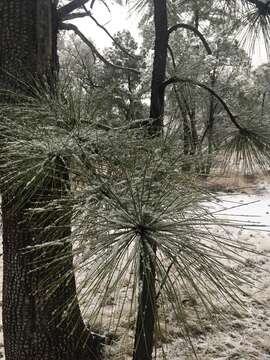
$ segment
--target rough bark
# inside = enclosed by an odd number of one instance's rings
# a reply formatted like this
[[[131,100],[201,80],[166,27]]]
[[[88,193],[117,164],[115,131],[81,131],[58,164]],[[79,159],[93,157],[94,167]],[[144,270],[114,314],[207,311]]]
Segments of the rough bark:
[[[93,337],[87,333],[81,315],[76,296],[75,280],[73,270],[71,248],[66,245],[61,246],[56,251],[65,254],[66,260],[50,269],[49,273],[60,279],[69,270],[70,274],[68,281],[62,282],[53,295],[48,298],[37,295],[41,283],[51,278],[47,276],[48,268],[32,272],[37,253],[26,254],[21,250],[55,235],[41,231],[37,231],[36,223],[26,217],[27,210],[41,195],[44,201],[49,198],[62,196],[65,192],[62,184],[68,182],[68,176],[65,166],[61,166],[58,185],[55,179],[45,185],[48,192],[44,193],[44,183],[40,188],[35,196],[22,206],[18,207],[18,201],[15,194],[4,192],[2,198],[3,242],[3,324],[5,355],[7,360],[85,360],[98,359]],[[52,79],[57,67],[57,26],[56,11],[51,0],[0,0],[0,89],[22,93],[32,88],[35,81],[44,77]],[[69,317],[65,319],[64,306],[70,298],[74,299],[73,310]],[[65,223],[58,237],[65,237],[70,231],[70,225],[65,218]],[[51,260],[58,254],[51,250],[50,254]],[[44,254],[43,260],[46,264],[48,254]],[[50,216],[47,225],[54,221]],[[1,101],[7,101],[6,97],[2,96]]]
[[[81,360],[98,359],[95,345],[92,338],[86,330],[82,319],[77,301],[75,280],[72,270],[72,255],[71,248],[64,244],[55,248],[48,248],[42,253],[37,251],[26,253],[24,248],[41,243],[43,239],[52,239],[52,236],[56,236],[55,231],[41,231],[39,227],[40,219],[35,219],[28,220],[25,214],[27,208],[34,205],[33,201],[19,209],[17,203],[10,200],[10,195],[4,195],[2,199],[4,272],[3,287],[3,323],[5,354],[7,360],[72,360],[77,359]],[[69,218],[61,221],[58,237],[66,236],[70,233]],[[53,184],[50,188],[51,196],[55,199],[59,194],[60,185],[53,179]],[[45,289],[56,281],[60,284],[52,295],[47,296]],[[63,255],[66,259],[46,267],[45,264]],[[49,220],[42,224],[48,226],[53,223],[55,214],[46,214]],[[73,300],[73,310],[68,312],[68,316],[64,316],[66,307]],[[71,271],[65,282],[61,280],[67,275]],[[43,202],[47,202],[48,191]],[[61,177],[63,174],[63,169],[61,169]],[[41,270],[36,270],[38,265]]]
[[[0,3],[0,24],[1,28],[0,37],[0,89],[13,89],[18,87],[19,81],[27,81],[31,73],[36,72],[36,52],[37,32],[35,31],[36,23],[36,5],[34,1],[17,0],[2,0]]]

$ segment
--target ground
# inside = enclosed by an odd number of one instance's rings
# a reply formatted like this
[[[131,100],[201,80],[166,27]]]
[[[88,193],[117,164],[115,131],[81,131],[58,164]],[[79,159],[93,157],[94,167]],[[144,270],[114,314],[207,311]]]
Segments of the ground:
[[[219,304],[223,314],[213,314],[214,322],[199,301],[190,299],[183,304],[189,314],[189,327],[191,338],[198,359],[205,360],[270,360],[270,189],[269,185],[262,183],[252,186],[246,184],[240,191],[231,193],[231,187],[225,189],[229,192],[218,192],[219,201],[215,206],[217,210],[222,210],[219,216],[237,219],[240,222],[246,223],[252,227],[244,226],[226,229],[235,241],[251,245],[257,253],[245,253],[245,262],[237,268],[251,282],[241,287],[248,294],[242,297],[244,308],[237,306],[233,308],[220,299]],[[183,338],[179,336],[180,332],[172,313],[167,316],[166,336],[158,340],[161,346],[157,352],[157,360],[167,359],[172,360],[197,359],[191,349],[187,347]],[[132,344],[129,329],[124,327],[119,331],[120,335],[119,340],[111,350],[108,359],[122,360],[131,358],[131,347],[127,348],[127,344]],[[199,324],[193,308],[199,313],[203,324]],[[224,231],[217,227],[216,231]],[[112,305],[106,305],[108,309]]]
[[[241,360],[249,360],[253,359],[262,360],[270,360],[270,197],[269,188],[259,185],[255,193],[252,192],[248,194],[221,195],[222,202],[219,206],[227,208],[245,204],[250,204],[245,206],[237,207],[223,212],[228,213],[243,221],[261,223],[269,226],[255,230],[251,229],[232,229],[231,234],[236,240],[252,244],[256,247],[260,254],[248,254],[244,265],[238,268],[247,278],[251,280],[251,284],[243,287],[248,295],[244,299],[245,309],[233,308],[224,303],[224,317],[219,319],[218,324],[213,324],[208,318],[209,324],[201,330],[195,323],[194,330],[194,334],[192,338],[199,359],[216,360]],[[191,359],[195,358],[189,350],[184,348],[183,339],[174,339],[167,347],[166,352],[169,360],[184,359]],[[198,308],[199,312],[204,311]]]
[[[218,192],[220,201],[215,207],[222,210],[223,216],[233,217],[246,223],[251,223],[252,228],[240,227],[230,229],[232,239],[254,245],[258,253],[254,254],[246,254],[246,261],[238,268],[252,283],[242,286],[248,295],[243,297],[244,308],[237,307],[233,308],[221,300],[219,304],[222,308],[222,316],[217,314],[214,324],[209,315],[205,312],[198,301],[187,301],[183,305],[188,311],[190,306],[190,332],[192,341],[195,347],[198,359],[205,360],[270,360],[270,186],[262,182],[250,188],[246,186],[239,192],[230,193]],[[167,335],[159,339],[159,345],[162,344],[168,360],[195,359],[194,353],[185,345],[183,338],[179,337],[179,332],[173,316],[168,315]],[[119,329],[118,337],[111,347],[107,349],[107,359],[121,360],[130,359],[132,340],[130,336],[132,329],[123,322]],[[203,318],[203,326],[199,325],[192,317],[194,306]],[[105,303],[103,313],[108,315],[108,319],[113,306],[113,298],[111,303]],[[164,359],[160,346],[157,353],[157,360]],[[3,339],[1,331],[0,338],[0,352],[3,353]],[[259,227],[262,223],[266,227]]]

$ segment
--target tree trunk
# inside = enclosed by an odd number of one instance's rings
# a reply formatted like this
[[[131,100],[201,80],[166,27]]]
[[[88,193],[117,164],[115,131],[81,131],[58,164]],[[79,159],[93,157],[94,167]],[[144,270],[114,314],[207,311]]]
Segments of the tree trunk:
[[[209,101],[209,111],[207,129],[208,150],[208,152],[205,165],[203,171],[203,175],[208,176],[209,176],[212,167],[213,147],[213,137],[214,125],[215,105],[215,99],[213,95],[211,93]],[[215,89],[216,79],[216,71],[214,70],[213,74],[209,75],[211,80],[210,85],[212,89]]]
[[[182,127],[183,133],[183,151],[185,158],[184,157],[184,162],[182,166],[182,171],[185,172],[189,172],[191,169],[191,165],[190,156],[192,145],[192,141],[191,137],[192,137],[191,131],[191,127],[188,120],[188,115],[186,107],[186,105],[182,103],[181,99],[176,86],[174,85],[173,85],[175,96],[177,103],[179,109],[182,116],[183,124],[183,129]]]
[[[26,217],[26,212],[35,200],[39,200],[41,195],[44,202],[63,195],[67,189],[62,186],[69,183],[68,175],[65,164],[54,163],[59,172],[58,183],[54,179],[46,185],[46,192],[44,192],[44,183],[40,187],[36,196],[19,208],[16,194],[7,193],[2,188],[3,252],[3,324],[5,355],[7,360],[90,360],[99,359],[96,343],[91,334],[87,332],[82,319],[76,295],[76,288],[72,260],[72,249],[66,245],[58,246],[57,251],[50,249],[49,253],[43,254],[43,264],[48,263],[48,255],[51,261],[60,254],[65,254],[65,261],[58,263],[51,267],[33,271],[34,261],[41,254],[33,253],[26,253],[22,251],[25,247],[34,245],[54,236],[64,237],[70,233],[70,219],[63,219],[61,234],[50,233],[36,230],[36,223],[31,219]],[[56,10],[51,0],[0,0],[0,89],[22,93],[31,93],[36,80],[44,78],[52,80],[57,70],[57,23]],[[67,272],[71,273],[66,281],[62,281],[52,296],[48,297],[38,294],[41,284],[52,280],[49,274],[60,281]],[[72,312],[66,317],[65,307],[72,298],[73,302]],[[44,226],[54,222],[54,218],[49,216],[48,221]],[[6,101],[9,97],[2,97],[2,101]]]
[[[139,296],[134,348],[133,355],[133,360],[151,360],[154,343],[154,334],[157,312],[156,286],[155,282],[156,274],[156,245],[155,241],[147,237],[144,226],[140,230],[141,245],[140,266],[140,281],[141,287]],[[150,118],[154,119],[153,124],[149,127],[148,132],[150,136],[158,136],[162,135],[164,108],[164,88],[162,85],[165,80],[166,71],[168,40],[167,7],[167,0],[154,0],[155,45],[155,49],[152,78],[151,91]],[[150,247],[151,253],[149,251]]]
[[[155,48],[151,88],[150,118],[155,119],[154,124],[151,125],[150,133],[152,133],[155,135],[161,133],[163,124],[164,106],[164,93],[165,89],[161,85],[165,80],[167,59],[168,37],[168,28],[167,15],[166,0],[154,0],[154,4],[155,40]]]

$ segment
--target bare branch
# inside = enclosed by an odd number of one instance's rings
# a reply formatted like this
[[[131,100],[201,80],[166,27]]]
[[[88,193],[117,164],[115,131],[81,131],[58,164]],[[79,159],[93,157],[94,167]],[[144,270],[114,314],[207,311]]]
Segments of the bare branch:
[[[90,8],[93,9],[94,5],[96,0],[92,0],[91,3]]]
[[[145,118],[143,119],[139,119],[135,120],[128,124],[120,127],[111,127],[105,124],[99,122],[95,123],[92,123],[93,128],[98,129],[96,130],[112,131],[124,131],[138,129],[142,129],[146,127],[144,126],[150,126],[157,121],[156,120],[156,119],[149,118]],[[83,142],[87,140],[82,138],[79,139],[83,141]]]
[[[176,63],[174,54],[172,49],[170,45],[168,45],[168,49],[172,60],[174,71],[176,68]]]
[[[120,50],[128,56],[134,59],[136,57],[132,55],[116,40],[104,26],[98,22],[94,16],[92,15],[90,11],[89,12],[85,6],[83,6],[84,10],[85,10],[86,14],[87,15],[94,21],[96,25],[102,29],[111,39],[116,45]]]
[[[168,34],[170,35],[173,32],[180,28],[186,29],[191,31],[200,38],[208,54],[208,55],[212,55],[212,51],[207,41],[204,36],[198,29],[191,25],[183,23],[180,23],[173,26],[168,30]]]
[[[74,12],[76,13],[71,13],[66,15],[62,20],[62,21],[71,20],[79,18],[82,18],[88,16],[85,12],[81,13],[82,12]]]
[[[158,120],[150,118],[145,118],[147,119],[138,119],[125,126],[117,128],[115,129],[118,130],[124,130],[135,129],[144,128],[146,126],[150,126],[156,122]]]
[[[81,7],[86,4],[89,0],[73,0],[67,4],[63,6],[58,9],[58,16],[60,20],[64,19],[66,16],[75,10]]]
[[[60,23],[59,28],[61,30],[69,30],[74,31],[75,34],[79,36],[84,43],[90,48],[94,55],[102,61],[106,65],[116,69],[131,72],[138,74],[140,74],[141,73],[137,70],[132,68],[123,67],[112,63],[103,57],[90,40],[86,38],[82,32],[80,31],[76,25],[69,23],[62,23],[64,22]]]
[[[172,77],[163,83],[161,91],[164,91],[165,88],[171,84],[180,83],[188,83],[193,85],[204,89],[211,93],[222,105],[229,116],[230,119],[235,126],[240,130],[242,130],[242,128],[238,123],[235,116],[232,113],[225,101],[212,89],[206,85],[197,81],[193,80],[194,79],[184,78]]]
[[[111,12],[111,11],[105,0],[100,0],[105,7],[110,14]],[[97,0],[92,0],[91,5],[90,3],[90,7],[92,10],[95,4],[95,1]]]

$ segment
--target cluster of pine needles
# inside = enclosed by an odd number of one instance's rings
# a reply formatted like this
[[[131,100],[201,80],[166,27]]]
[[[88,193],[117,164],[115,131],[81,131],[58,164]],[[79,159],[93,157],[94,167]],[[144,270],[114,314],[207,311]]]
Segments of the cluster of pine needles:
[[[149,258],[154,259],[156,270],[156,298],[151,300],[158,304],[155,329],[157,338],[161,329],[160,322],[166,320],[166,314],[173,313],[183,337],[192,345],[184,299],[196,297],[210,315],[219,313],[219,302],[242,305],[242,284],[251,281],[237,270],[237,265],[245,263],[244,251],[256,251],[246,244],[231,239],[226,232],[216,232],[219,227],[243,227],[242,223],[230,222],[214,215],[212,206],[216,201],[215,196],[199,187],[196,180],[196,174],[184,173],[181,167],[186,160],[181,150],[181,128],[168,124],[163,136],[152,138],[147,136],[144,128],[132,129],[101,130],[85,109],[81,99],[79,112],[73,109],[76,102],[76,94],[70,97],[47,98],[43,101],[30,99],[1,107],[0,116],[1,152],[0,159],[0,178],[3,192],[8,192],[18,208],[27,206],[26,217],[37,220],[31,223],[34,229],[38,229],[40,241],[23,252],[36,252],[35,265],[36,271],[44,269],[46,276],[38,289],[39,295],[50,296],[61,283],[68,284],[69,272],[61,278],[55,278],[55,270],[66,258],[59,245],[67,244],[73,248],[73,265],[77,281],[77,292],[83,317],[88,319],[92,327],[97,326],[105,332],[116,333],[125,318],[133,334],[138,304],[138,295],[141,290],[140,275],[140,259],[143,254],[146,270]],[[269,146],[265,138],[251,130],[236,133],[227,144],[225,156],[229,164],[233,157],[260,165],[269,165]],[[67,318],[76,302],[76,298],[65,303]],[[70,227],[70,231],[61,236],[62,227]],[[147,246],[142,246],[141,229],[144,229],[144,240]],[[158,250],[155,254],[150,244],[154,242]],[[44,264],[44,252],[55,256],[47,256]],[[109,303],[110,315],[105,315]],[[196,312],[197,318],[201,323],[200,313]]]

